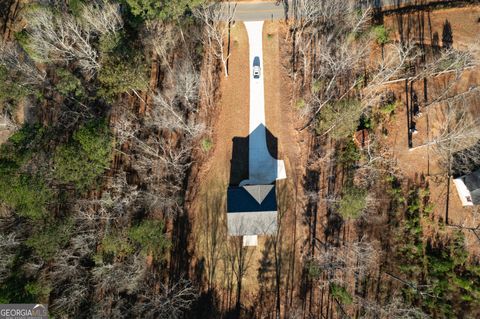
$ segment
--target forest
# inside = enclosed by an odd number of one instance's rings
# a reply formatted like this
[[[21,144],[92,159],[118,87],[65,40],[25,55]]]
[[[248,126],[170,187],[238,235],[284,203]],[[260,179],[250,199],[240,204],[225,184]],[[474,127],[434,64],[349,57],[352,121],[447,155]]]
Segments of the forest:
[[[480,224],[477,206],[462,207],[453,180],[480,169],[479,89],[480,7],[476,1],[406,1],[382,7],[369,0],[278,0],[287,14],[284,19],[264,21],[264,43],[267,122],[280,147],[278,157],[286,160],[287,180],[277,182],[278,228],[274,236],[262,236],[257,247],[244,247],[241,237],[227,235],[226,197],[232,154],[232,138],[247,135],[248,112],[241,109],[248,101],[244,73],[249,47],[243,22],[234,18],[238,5],[227,1],[187,0],[0,0],[0,304],[46,303],[51,318],[327,318],[478,318],[480,314]]]

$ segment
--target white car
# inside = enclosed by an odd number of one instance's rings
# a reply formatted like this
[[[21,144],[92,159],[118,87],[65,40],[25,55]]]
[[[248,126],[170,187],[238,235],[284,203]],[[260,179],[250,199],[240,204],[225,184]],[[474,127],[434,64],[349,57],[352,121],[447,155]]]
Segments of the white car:
[[[253,78],[255,79],[259,79],[260,77],[261,72],[260,63],[260,58],[257,56],[255,56],[253,62]]]

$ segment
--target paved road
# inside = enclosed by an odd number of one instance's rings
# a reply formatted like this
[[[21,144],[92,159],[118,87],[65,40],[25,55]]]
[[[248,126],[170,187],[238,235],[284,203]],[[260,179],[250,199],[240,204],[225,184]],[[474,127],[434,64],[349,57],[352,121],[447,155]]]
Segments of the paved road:
[[[240,21],[253,21],[272,20],[270,19],[276,20],[285,19],[285,10],[283,5],[281,4],[277,6],[275,5],[275,1],[267,2],[231,2],[230,6],[237,4],[235,15],[235,20]],[[227,8],[228,4],[224,3],[223,5]],[[288,7],[291,8],[291,6]]]
[[[233,1],[229,3],[225,2],[222,5],[227,9],[230,4],[231,9],[236,4],[235,20],[240,21],[278,20],[285,19],[287,13],[289,18],[293,16],[293,7],[292,0],[288,0],[287,8],[282,4],[276,6],[274,1],[263,1],[241,2],[237,2]],[[422,1],[416,0],[362,0],[357,4],[367,6],[368,5],[385,10],[389,10],[400,7],[422,3]],[[430,4],[445,1],[443,0],[427,0],[424,2]],[[344,1],[342,0],[328,0],[331,1]],[[284,12],[286,8],[288,12]]]
[[[264,185],[269,184],[278,179],[286,178],[285,171],[284,162],[274,159],[268,151],[266,138],[265,115],[264,85],[263,66],[263,45],[262,41],[263,25],[263,21],[249,21],[244,23],[247,30],[249,42],[249,63],[248,67],[250,76],[250,89],[249,134],[249,179],[241,182],[239,186],[250,185]],[[258,79],[253,79],[253,61],[255,57],[260,57],[261,74]]]

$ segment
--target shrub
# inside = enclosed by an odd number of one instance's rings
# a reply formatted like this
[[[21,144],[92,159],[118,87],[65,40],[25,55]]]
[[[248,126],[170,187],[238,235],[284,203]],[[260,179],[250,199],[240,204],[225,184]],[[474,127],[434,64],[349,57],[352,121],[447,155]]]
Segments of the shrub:
[[[26,29],[21,30],[23,31],[17,32],[15,34],[15,38],[18,43],[31,59],[39,59],[38,55],[31,48],[31,39]]]
[[[209,138],[203,138],[201,142],[201,147],[204,152],[208,152],[213,146],[213,143],[211,139]]]
[[[384,114],[389,116],[393,114],[397,106],[397,103],[395,102],[391,102],[393,103],[388,103],[384,105],[380,108],[380,111]]]
[[[39,149],[39,146],[43,146],[43,141],[48,138],[46,129],[39,126],[35,126],[25,125],[11,136],[6,143],[0,146],[0,161],[12,161],[19,167],[24,164],[29,160],[30,160],[35,151]]]
[[[93,121],[88,123],[74,132],[72,141],[65,145],[60,146],[56,149],[54,157],[54,174],[60,180],[67,183],[73,183],[79,191],[84,191],[93,185],[96,180],[104,171],[109,165],[112,148],[112,138],[105,120]]]
[[[51,287],[48,284],[37,281],[36,281],[28,283],[25,287],[25,291],[36,298],[37,301],[42,301],[40,302],[48,303],[48,298],[51,291]]]
[[[357,129],[363,109],[359,100],[343,100],[332,104],[328,104],[323,107],[317,119],[316,128],[317,134],[323,134],[328,133],[334,139],[338,140],[346,138],[352,134]]]
[[[0,65],[0,105],[8,105],[11,111],[17,106],[21,99],[28,95],[29,91],[26,87],[17,83],[13,77],[9,73],[6,67]]]
[[[77,98],[81,98],[85,96],[85,91],[82,84],[81,80],[74,75],[66,69],[58,69],[56,74],[60,77],[56,87],[59,93],[65,96],[72,95]]]
[[[25,257],[29,255],[24,246],[20,246],[19,250],[14,259],[13,264],[10,268],[10,272],[7,278],[3,279],[0,288],[0,303],[31,303],[38,302],[38,298],[35,294],[36,292],[33,286],[36,282],[28,278],[21,266],[25,263]]]
[[[99,46],[100,54],[104,57],[112,54],[116,51],[120,51],[120,54],[125,52],[121,52],[123,48],[128,47],[128,46],[125,42],[126,40],[123,32],[119,32],[114,34],[110,33],[105,34],[100,36],[99,42]]]
[[[35,220],[45,218],[47,214],[46,207],[51,198],[51,192],[40,178],[36,178],[21,174],[20,175],[10,174],[2,174],[0,177],[0,200],[2,201],[15,210],[16,214]]]
[[[337,156],[339,163],[343,165],[345,168],[349,169],[353,168],[357,161],[360,160],[361,156],[358,148],[354,142],[353,140],[349,140],[345,145],[339,152]]]
[[[140,246],[142,253],[147,254],[152,254],[155,259],[160,260],[164,258],[164,255],[171,243],[166,237],[164,233],[164,224],[162,221],[150,220],[146,220],[138,225],[131,228],[129,232],[129,236],[131,240]]]
[[[135,248],[130,244],[126,235],[119,232],[113,232],[108,234],[103,238],[102,243],[102,252],[108,255],[119,257],[124,257],[133,253]]]
[[[152,20],[156,19],[163,20],[175,20],[182,16],[186,11],[195,7],[204,2],[204,0],[126,0],[132,14],[146,20]]]
[[[131,90],[141,90],[146,88],[148,82],[147,79],[147,68],[145,64],[139,56],[135,57],[122,57],[113,55],[115,56],[104,59],[103,65],[98,74],[98,79],[101,85],[98,94],[107,101],[112,101],[116,95],[127,92]]]
[[[36,220],[44,218],[47,214],[46,207],[52,196],[51,191],[47,188],[43,179],[41,176],[33,176],[23,171],[23,166],[30,160],[35,149],[44,137],[44,129],[36,127],[25,126],[10,137],[8,141],[0,147],[0,200],[15,210],[18,215]]]
[[[384,25],[380,25],[378,26],[374,26],[372,30],[377,43],[380,45],[384,45],[388,43],[389,39],[389,33],[388,29],[386,29]]]
[[[312,260],[307,262],[306,266],[308,277],[312,279],[316,279],[320,278],[321,272],[322,272],[321,269],[317,263],[314,263],[316,262]]]
[[[70,11],[74,16],[78,17],[81,15],[82,9],[84,5],[84,1],[82,0],[69,0],[68,3],[68,7]]]
[[[312,93],[316,94],[321,91],[324,85],[324,81],[320,80],[314,80],[312,84]]]
[[[305,108],[306,104],[305,100],[302,98],[301,98],[298,100],[297,101],[296,105],[297,109],[301,109]]]
[[[48,260],[52,258],[58,250],[65,246],[71,237],[72,223],[68,221],[57,225],[43,227],[37,230],[38,231],[28,238],[26,242],[26,245],[34,250],[36,254],[43,258],[44,260]]]
[[[166,237],[164,233],[164,224],[162,221],[146,220],[137,225],[132,227],[126,231],[114,231],[106,235],[103,239],[101,253],[97,258],[100,257],[102,261],[106,259],[110,261],[112,257],[118,257],[122,258],[132,254],[139,248],[141,253],[145,255],[152,254],[155,259],[159,260],[163,259],[166,251],[170,246],[170,242]]]
[[[358,218],[364,210],[366,206],[366,199],[367,193],[365,190],[355,187],[347,187],[344,192],[338,204],[338,213],[344,218]]]
[[[353,302],[353,298],[352,297],[345,288],[339,285],[335,284],[331,284],[330,289],[332,296],[338,300],[341,304],[347,305],[352,303]]]

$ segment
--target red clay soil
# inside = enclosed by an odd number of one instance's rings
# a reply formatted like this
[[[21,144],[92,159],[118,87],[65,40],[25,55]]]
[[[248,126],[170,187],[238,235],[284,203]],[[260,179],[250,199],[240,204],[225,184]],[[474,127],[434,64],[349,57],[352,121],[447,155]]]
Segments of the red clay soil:
[[[443,122],[444,116],[441,105],[431,105],[427,109],[421,108],[422,114],[415,120],[418,133],[412,136],[414,150],[409,150],[407,144],[407,122],[405,102],[406,100],[404,82],[391,87],[401,102],[397,107],[394,115],[387,127],[388,133],[380,143],[386,143],[393,152],[397,164],[403,174],[412,180],[419,180],[421,176],[425,176],[430,188],[430,200],[434,205],[433,215],[436,220],[445,220],[447,208],[447,181],[444,171],[439,165],[438,156],[435,152],[433,147],[419,147],[434,138]],[[480,7],[466,7],[425,12],[418,12],[386,17],[384,23],[391,32],[393,37],[399,39],[403,27],[403,38],[410,37],[415,40],[424,39],[424,43],[428,44],[432,43],[432,39],[439,38],[438,46],[442,46],[442,38],[448,42],[449,38],[453,47],[461,50],[477,41],[480,30],[480,25],[477,21],[480,14]],[[454,184],[451,181],[448,199],[448,219],[450,224],[476,227],[480,222],[480,217],[475,209],[462,207]],[[478,86],[480,82],[479,67],[464,73],[459,81],[453,86],[451,95],[467,91],[471,87]],[[441,95],[452,80],[453,75],[447,75],[428,79],[427,85],[428,99]],[[466,243],[471,252],[480,255],[479,241],[471,231],[465,231]],[[424,101],[423,82],[413,83],[413,89],[417,94],[420,103]],[[439,230],[435,227],[429,230],[433,233]],[[472,108],[478,108],[478,103]]]
[[[478,22],[480,11],[480,7],[476,6],[467,6],[467,7],[447,9],[431,11],[419,11],[397,15],[389,15],[384,18],[384,24],[386,28],[394,32],[397,39],[402,35],[404,39],[410,39],[416,41],[422,42],[428,45],[435,43],[440,46],[444,45],[444,40],[450,43],[455,48],[460,49],[466,45],[471,44],[477,41],[480,30],[480,25]]]
[[[231,38],[231,55],[229,61],[229,78],[222,76],[220,87],[221,95],[215,110],[216,114],[212,132],[213,148],[208,152],[206,162],[202,164],[198,175],[199,189],[191,205],[190,214],[193,218],[193,242],[195,242],[195,258],[199,260],[208,255],[208,243],[204,220],[214,218],[220,225],[220,241],[223,246],[226,242],[226,193],[230,172],[230,162],[232,154],[232,138],[237,137],[247,137],[249,130],[249,58],[247,33],[243,23],[238,22],[232,27]],[[306,161],[302,157],[300,138],[295,128],[295,110],[291,105],[291,81],[284,66],[286,59],[283,52],[282,44],[287,33],[287,27],[281,22],[266,22],[263,35],[266,123],[268,129],[278,140],[278,158],[286,161],[287,179],[276,184],[280,218],[280,250],[297,253],[296,245],[301,242],[301,218],[295,218],[298,198],[296,188],[300,184],[303,171],[301,164]],[[264,245],[273,238],[260,237],[258,247],[247,249],[247,271],[242,284],[242,304],[253,307],[259,302],[258,297],[259,290],[263,289],[258,281],[259,269],[262,257],[274,262],[270,244]],[[299,256],[295,256],[290,267],[284,267],[288,274],[287,279],[292,287],[302,267],[294,267],[295,260],[300,260]],[[227,278],[224,273],[218,272],[215,278],[215,285],[219,288],[225,287]],[[228,291],[223,291],[224,298],[228,298]],[[217,269],[224,269],[221,262]],[[222,301],[223,304],[228,306],[228,302]]]

